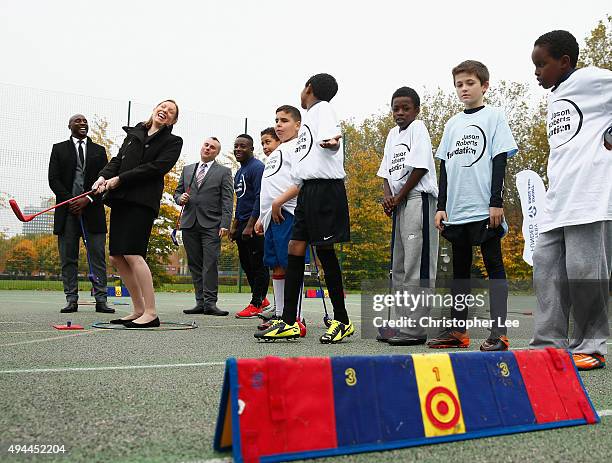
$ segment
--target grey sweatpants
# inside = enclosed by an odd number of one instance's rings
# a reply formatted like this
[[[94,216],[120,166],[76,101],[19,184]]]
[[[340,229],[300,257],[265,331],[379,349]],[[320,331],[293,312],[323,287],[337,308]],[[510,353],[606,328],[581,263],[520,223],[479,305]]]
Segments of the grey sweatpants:
[[[419,192],[411,191],[408,195],[407,200],[396,208],[396,220],[393,252],[392,283],[393,291],[405,291],[421,293],[425,295],[432,292],[436,278],[439,236],[438,231],[435,227],[434,220],[436,209],[436,199],[433,195]],[[410,318],[416,326],[401,328],[401,332],[415,338],[426,338],[426,329],[420,326],[419,319],[429,316],[429,308],[422,304],[415,307],[395,307],[396,318],[401,316]]]
[[[543,233],[539,236],[533,258],[533,276],[538,305],[535,315],[534,336],[530,343],[531,348],[552,347],[569,349],[574,353],[590,354],[595,353],[605,355],[607,351],[606,342],[609,336],[608,312],[609,284],[612,267],[612,221],[605,221],[581,225],[562,227]],[[574,326],[570,340],[569,336],[569,327],[570,315]]]

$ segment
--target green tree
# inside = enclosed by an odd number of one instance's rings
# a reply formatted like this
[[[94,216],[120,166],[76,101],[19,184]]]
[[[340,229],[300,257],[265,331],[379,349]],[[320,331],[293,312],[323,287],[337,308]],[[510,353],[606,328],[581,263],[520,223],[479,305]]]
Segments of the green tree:
[[[381,159],[387,134],[394,124],[391,113],[372,115],[359,126],[347,121],[343,125],[346,148],[347,190],[349,198],[351,221],[352,244],[342,247],[345,253],[344,268],[346,274],[347,286],[355,286],[361,279],[385,275],[389,255],[390,221],[386,221],[378,202],[382,197],[382,180],[375,176]],[[522,259],[522,237],[520,233],[522,218],[519,198],[514,179],[516,173],[528,167],[542,175],[545,171],[548,148],[544,123],[544,106],[532,107],[528,104],[528,90],[525,84],[503,81],[487,92],[486,103],[503,108],[505,112],[520,151],[508,164],[506,179],[505,210],[511,233],[503,241],[510,278],[521,278],[530,276],[531,269]],[[445,125],[450,117],[462,110],[462,105],[454,93],[438,89],[422,95],[419,119],[423,120],[430,133],[434,152],[440,143]],[[482,265],[475,266],[482,270]]]
[[[106,151],[107,158],[111,158],[111,151],[117,144],[112,140],[108,134],[108,128],[109,124],[107,120],[103,117],[96,115],[93,122],[91,129],[90,136],[92,141],[104,147]]]
[[[173,243],[170,236],[180,212],[173,199],[173,195],[181,175],[185,163],[180,159],[170,172],[164,177],[164,189],[158,218],[155,220],[150,239],[147,254],[147,261],[153,277],[154,286],[158,288],[163,284],[171,280],[170,276],[167,271],[170,255],[178,250]]]
[[[346,183],[347,195],[350,208],[351,234],[351,243],[343,246],[343,268],[347,288],[360,289],[361,281],[368,279],[376,279],[385,278],[388,272],[389,252],[391,229],[391,220],[384,214],[379,200],[382,196],[382,181],[376,174],[380,164],[380,160],[376,153],[369,151],[360,151],[352,153],[351,162],[346,164],[347,179]]]
[[[463,107],[454,92],[447,93],[439,88],[433,92],[426,92],[421,99],[421,109],[419,117],[425,124],[428,129],[434,150],[438,147],[442,138],[444,127],[448,120],[454,115],[462,111]]]
[[[581,50],[578,67],[595,66],[606,69],[612,70],[612,16],[608,15],[605,19],[599,21],[596,27],[591,31],[589,36],[585,40],[585,47]]]
[[[16,242],[15,246],[10,251],[5,266],[5,272],[12,274],[16,274],[31,275],[36,268],[37,254],[32,241],[28,239],[22,239]]]
[[[36,237],[36,238],[33,242],[34,249],[37,257],[35,266],[38,271],[47,275],[57,275],[60,271],[60,261],[57,241],[57,237],[53,235],[41,235]]]

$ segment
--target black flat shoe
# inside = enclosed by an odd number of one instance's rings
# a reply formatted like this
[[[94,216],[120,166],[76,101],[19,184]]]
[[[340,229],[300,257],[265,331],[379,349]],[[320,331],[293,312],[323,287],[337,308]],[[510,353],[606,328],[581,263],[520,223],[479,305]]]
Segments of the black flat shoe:
[[[131,322],[132,320],[115,319],[108,322],[111,324],[121,324],[125,325],[127,323]]]
[[[426,343],[426,339],[420,338],[413,338],[403,334],[399,334],[392,337],[387,340],[388,344],[394,346],[411,346],[422,345]]]
[[[129,321],[123,325],[127,328],[152,328],[159,327],[160,325],[160,321],[158,317],[157,317],[149,322],[143,324],[139,323],[134,323],[133,321]]]

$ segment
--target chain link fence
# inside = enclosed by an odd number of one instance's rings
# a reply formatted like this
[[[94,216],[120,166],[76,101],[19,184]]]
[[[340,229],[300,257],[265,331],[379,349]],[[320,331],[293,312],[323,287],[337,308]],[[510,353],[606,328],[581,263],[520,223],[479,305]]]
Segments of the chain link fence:
[[[33,214],[54,204],[55,198],[48,184],[47,173],[52,144],[69,139],[68,119],[74,114],[81,113],[89,120],[89,136],[106,147],[109,158],[116,155],[125,135],[122,126],[135,124],[148,118],[157,101],[145,102],[114,100],[0,84],[0,97],[8,110],[0,114],[0,242],[0,289],[27,289],[62,290],[57,237],[52,234],[54,214],[46,213],[27,223],[19,222],[8,205],[9,198],[15,199],[24,213]],[[255,139],[255,155],[263,161],[264,157],[258,142],[261,130],[274,124],[273,116],[269,121],[260,121],[249,118],[207,114],[190,110],[179,101],[181,116],[173,132],[183,138],[184,143],[178,167],[199,161],[200,146],[205,138],[216,135],[222,146],[218,161],[236,170],[239,166],[232,155],[235,136],[247,132]],[[339,258],[344,271],[345,285],[348,290],[359,290],[362,279],[383,278],[388,277],[389,261],[390,223],[379,226],[380,218],[370,226],[379,230],[376,237],[355,231],[352,242],[337,247]],[[241,272],[235,244],[223,239],[219,269],[221,291],[249,291],[246,278]],[[182,248],[176,248],[163,268],[164,276],[160,290],[177,291],[188,291],[192,289],[185,252]],[[80,290],[88,290],[86,252],[81,244],[79,264]],[[314,268],[306,271],[305,285],[315,289],[318,284]],[[447,250],[444,246],[441,250],[440,272],[449,271]],[[108,263],[109,285],[120,284]],[[346,163],[360,163],[346,152]],[[352,219],[357,209],[359,204],[350,204]],[[363,171],[362,165],[351,171]],[[359,189],[359,179],[352,179]],[[367,171],[364,175],[371,176],[376,173]],[[363,229],[363,223],[354,229]]]

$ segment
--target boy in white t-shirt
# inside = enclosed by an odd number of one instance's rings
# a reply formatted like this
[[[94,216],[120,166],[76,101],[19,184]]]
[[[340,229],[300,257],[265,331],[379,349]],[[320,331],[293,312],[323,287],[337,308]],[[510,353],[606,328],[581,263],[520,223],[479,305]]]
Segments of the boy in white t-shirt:
[[[424,122],[416,119],[420,110],[420,98],[416,91],[408,87],[401,87],[393,93],[391,103],[392,113],[397,126],[390,130],[386,140],[383,157],[377,175],[383,178],[383,188],[384,194],[383,209],[387,215],[393,214],[395,232],[393,252],[392,285],[394,291],[404,291],[411,287],[431,287],[436,277],[439,236],[434,223],[438,190],[430,136]],[[376,338],[391,345],[403,346],[425,344],[427,335],[426,330],[419,321],[425,315],[423,307],[415,307],[410,312],[399,314],[415,320],[414,326],[403,328],[396,334],[388,339],[381,336]]]
[[[550,151],[547,169],[549,182],[543,214],[539,224],[539,235],[533,258],[533,278],[538,304],[531,347],[557,347],[571,350],[577,369],[590,370],[604,367],[609,333],[608,309],[609,287],[612,265],[612,147],[606,140],[606,134],[612,125],[612,71],[591,67],[575,70],[579,53],[579,46],[573,35],[566,31],[556,30],[543,35],[535,41],[532,57],[538,82],[544,89],[552,88],[548,95],[547,128]],[[574,323],[572,337],[568,340],[570,313]]]
[[[508,289],[500,242],[507,229],[503,212],[503,185],[507,160],[516,153],[518,149],[502,109],[484,105],[484,95],[489,86],[489,73],[487,67],[479,61],[468,60],[461,63],[452,70],[456,93],[465,107],[464,111],[451,117],[445,126],[443,136],[435,156],[441,160],[438,205],[435,220],[436,226],[452,245],[453,273],[453,286],[451,290],[456,302],[470,290],[470,282],[473,246],[480,246],[490,286],[490,309],[491,333],[479,348],[484,351],[503,351],[509,348],[506,325]],[[430,348],[469,348],[470,339],[466,329],[468,309],[463,303],[451,307],[451,327],[443,330],[437,337],[428,343]]]
[[[268,157],[272,154],[273,151],[277,149],[281,142],[276,133],[274,127],[269,127],[261,131],[260,136],[262,148],[265,156]]]
[[[284,306],[282,318],[266,330],[255,333],[255,338],[267,340],[292,339],[300,337],[300,329],[296,319],[303,278],[307,243],[317,246],[317,255],[322,265],[329,294],[334,310],[334,317],[327,331],[319,340],[323,343],[337,343],[354,333],[354,324],[349,320],[345,305],[341,270],[334,248],[334,243],[350,241],[350,229],[348,203],[344,183],[345,173],[343,165],[341,130],[335,114],[329,102],[337,94],[338,86],[334,77],[328,74],[318,74],[308,79],[301,93],[301,106],[307,111],[299,131],[292,169],[294,180],[299,188],[292,237],[288,249],[288,263],[286,277]]]
[[[257,329],[264,330],[270,327],[275,319],[280,319],[283,313],[284,300],[285,275],[288,264],[288,247],[293,228],[296,200],[299,190],[292,177],[292,165],[294,160],[297,137],[301,122],[301,115],[298,109],[289,105],[283,105],[276,110],[275,136],[281,142],[268,156],[262,178],[260,196],[260,215],[255,227],[256,233],[264,235],[264,264],[273,270],[272,276],[275,301],[275,315],[259,325]],[[300,313],[296,321],[300,327],[300,334],[302,338],[306,335],[306,328],[301,319]],[[269,147],[275,143],[268,143]],[[262,144],[264,135],[262,131]]]
[[[269,157],[272,153],[281,143],[276,134],[274,127],[268,127],[260,132],[260,139],[263,152],[266,157]],[[272,306],[270,306],[257,315],[257,316],[265,321],[267,321],[275,317],[276,311],[276,297]],[[257,228],[255,231],[257,232]]]

